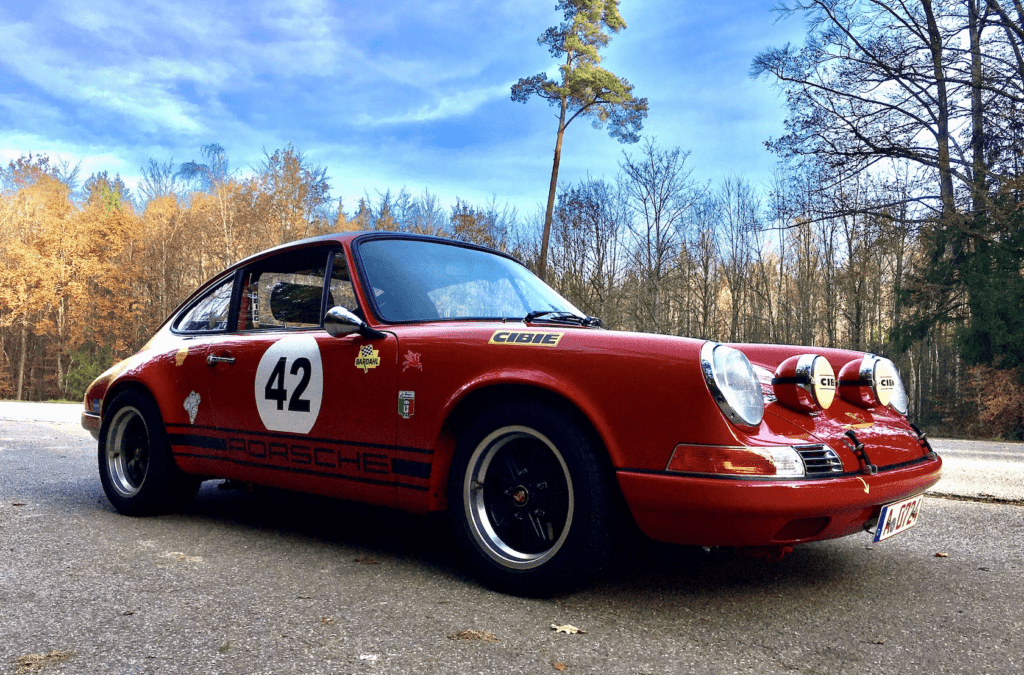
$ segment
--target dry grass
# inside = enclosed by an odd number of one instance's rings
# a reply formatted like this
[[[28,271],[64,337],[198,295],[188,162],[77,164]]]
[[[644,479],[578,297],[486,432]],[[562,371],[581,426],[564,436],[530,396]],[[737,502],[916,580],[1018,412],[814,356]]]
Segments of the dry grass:
[[[72,656],[72,652],[68,651],[53,650],[45,654],[29,654],[19,657],[16,662],[17,666],[16,675],[27,675],[40,672],[49,664],[66,660]]]
[[[482,641],[487,642],[495,642],[499,641],[495,634],[489,631],[473,629],[468,629],[457,633],[448,635],[449,639]]]

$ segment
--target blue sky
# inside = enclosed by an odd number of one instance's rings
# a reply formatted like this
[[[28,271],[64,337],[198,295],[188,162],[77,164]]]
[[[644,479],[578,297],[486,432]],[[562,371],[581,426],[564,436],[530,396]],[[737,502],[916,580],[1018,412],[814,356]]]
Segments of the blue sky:
[[[478,204],[495,196],[529,217],[545,201],[555,134],[555,109],[536,99],[524,105],[509,100],[510,86],[519,78],[557,67],[536,37],[561,19],[553,0],[336,2],[327,0],[209,0],[199,3],[164,0],[7,0],[0,9],[0,161],[31,151],[81,163],[83,177],[100,170],[121,174],[131,187],[148,160],[200,160],[199,146],[216,141],[226,148],[233,168],[244,174],[263,154],[291,142],[315,163],[327,167],[334,193],[350,213],[362,193],[406,187],[415,195],[427,188],[449,205],[458,196]],[[758,184],[767,182],[776,159],[763,148],[763,140],[782,133],[783,101],[767,83],[748,78],[750,60],[763,48],[802,40],[803,26],[796,19],[779,22],[769,10],[775,0],[622,0],[620,9],[628,25],[604,52],[606,68],[630,81],[651,104],[644,131],[662,146],[688,149],[695,179],[715,181],[728,174],[742,174]],[[573,182],[589,175],[612,178],[626,147],[579,120],[567,131],[559,180]]]

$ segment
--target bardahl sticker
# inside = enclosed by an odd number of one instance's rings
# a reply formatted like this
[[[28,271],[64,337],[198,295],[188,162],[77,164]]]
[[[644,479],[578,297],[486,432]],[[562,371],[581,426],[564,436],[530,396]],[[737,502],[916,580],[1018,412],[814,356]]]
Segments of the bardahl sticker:
[[[530,331],[518,331],[498,330],[490,337],[489,344],[502,344],[528,346],[553,347],[557,347],[561,338],[566,334],[562,332]]]
[[[377,368],[380,364],[379,350],[373,349],[372,345],[362,345],[359,354],[355,360],[355,367],[364,369],[364,375],[370,369]]]

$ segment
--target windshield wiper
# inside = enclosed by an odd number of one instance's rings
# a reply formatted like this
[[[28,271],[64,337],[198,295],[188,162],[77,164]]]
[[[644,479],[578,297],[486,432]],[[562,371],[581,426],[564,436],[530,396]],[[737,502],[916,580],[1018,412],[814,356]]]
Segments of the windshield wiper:
[[[535,310],[528,313],[523,319],[524,323],[529,323],[541,317],[546,317],[549,321],[567,323],[572,323],[586,327],[601,327],[601,321],[596,317],[582,317],[570,312],[555,310]]]

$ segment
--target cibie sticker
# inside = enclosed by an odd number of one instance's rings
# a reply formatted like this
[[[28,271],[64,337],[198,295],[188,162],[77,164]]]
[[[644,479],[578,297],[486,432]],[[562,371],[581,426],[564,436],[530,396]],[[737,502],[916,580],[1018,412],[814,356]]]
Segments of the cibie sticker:
[[[373,349],[372,345],[367,344],[360,347],[359,353],[355,360],[355,367],[362,368],[365,374],[370,369],[377,368],[380,364],[379,350]]]
[[[489,344],[502,344],[528,346],[557,347],[560,340],[565,334],[561,332],[515,331],[498,330],[494,333],[489,340]]]
[[[263,355],[257,368],[254,386],[257,408],[264,426],[269,430],[307,434],[316,422],[321,406],[323,390],[323,370],[320,350],[314,337],[309,335],[296,335],[282,338],[271,346]]]
[[[414,412],[415,398],[415,391],[398,391],[398,412],[402,418],[408,419],[413,416]]]

